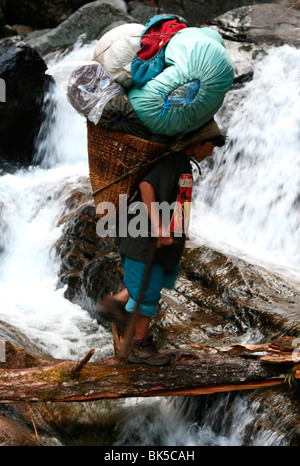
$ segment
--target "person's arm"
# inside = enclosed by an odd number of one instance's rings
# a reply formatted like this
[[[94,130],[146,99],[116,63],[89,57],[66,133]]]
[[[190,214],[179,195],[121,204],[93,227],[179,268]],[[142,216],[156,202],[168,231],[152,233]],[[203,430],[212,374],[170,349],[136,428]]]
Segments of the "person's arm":
[[[173,244],[174,240],[170,232],[163,224],[161,216],[157,208],[155,191],[152,185],[146,181],[142,181],[139,185],[140,190],[143,203],[144,203],[147,209],[149,218],[151,219],[152,230],[154,234],[157,238],[157,248]]]

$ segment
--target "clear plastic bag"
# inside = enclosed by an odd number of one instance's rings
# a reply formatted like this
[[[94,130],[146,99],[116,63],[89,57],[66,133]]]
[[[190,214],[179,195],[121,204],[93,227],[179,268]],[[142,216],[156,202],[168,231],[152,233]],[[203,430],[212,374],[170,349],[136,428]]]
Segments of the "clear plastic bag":
[[[103,66],[96,62],[92,61],[70,61],[72,62],[61,63],[45,72],[52,76],[65,92],[70,103],[78,113],[84,116],[89,120],[96,124],[99,122],[104,108],[108,101],[124,91],[123,87],[114,81],[112,77],[107,72]]]

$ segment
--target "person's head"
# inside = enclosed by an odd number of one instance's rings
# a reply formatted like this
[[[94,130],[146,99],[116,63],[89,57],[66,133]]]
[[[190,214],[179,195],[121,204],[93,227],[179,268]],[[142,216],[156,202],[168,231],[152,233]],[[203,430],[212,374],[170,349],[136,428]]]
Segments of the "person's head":
[[[225,136],[221,132],[217,124],[214,119],[212,119],[204,125],[198,129],[189,133],[184,137],[182,141],[183,145],[182,149],[184,150],[189,157],[194,157],[198,163],[203,160],[207,157],[212,155],[213,151],[216,146],[221,147],[225,144],[226,140]]]

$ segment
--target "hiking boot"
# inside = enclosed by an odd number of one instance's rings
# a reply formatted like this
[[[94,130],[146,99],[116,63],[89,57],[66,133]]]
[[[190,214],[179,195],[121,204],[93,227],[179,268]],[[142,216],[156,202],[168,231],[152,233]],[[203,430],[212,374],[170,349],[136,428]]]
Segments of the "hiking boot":
[[[128,361],[132,363],[142,363],[150,365],[154,365],[159,366],[168,364],[170,362],[170,358],[166,355],[158,352],[154,344],[152,335],[147,335],[141,341],[132,339],[131,345],[128,356]]]
[[[97,311],[101,317],[111,322],[114,322],[119,330],[123,331],[127,325],[131,317],[131,313],[127,312],[125,308],[126,303],[122,301],[116,299],[109,295],[103,298],[100,303],[99,307]]]

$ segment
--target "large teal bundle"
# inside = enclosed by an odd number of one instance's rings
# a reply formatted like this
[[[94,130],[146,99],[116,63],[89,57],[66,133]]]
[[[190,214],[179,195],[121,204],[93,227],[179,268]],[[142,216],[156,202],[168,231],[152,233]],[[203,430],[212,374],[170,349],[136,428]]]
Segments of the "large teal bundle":
[[[221,106],[226,93],[231,86],[234,78],[233,65],[225,46],[222,36],[211,28],[200,28],[190,27],[178,32],[170,41],[165,50],[165,68],[159,75],[151,79],[141,88],[132,88],[128,94],[134,110],[141,121],[152,133],[171,136],[180,133],[184,133],[198,128],[210,120]]]

